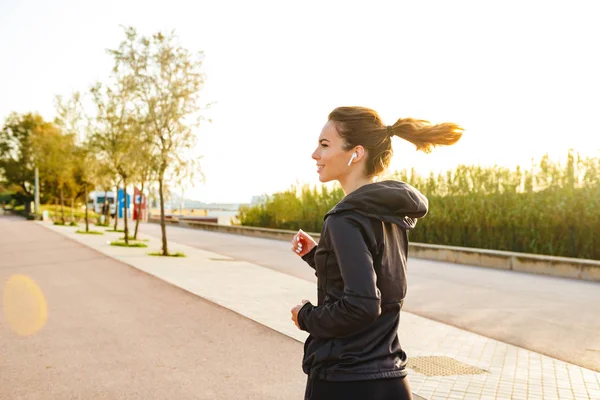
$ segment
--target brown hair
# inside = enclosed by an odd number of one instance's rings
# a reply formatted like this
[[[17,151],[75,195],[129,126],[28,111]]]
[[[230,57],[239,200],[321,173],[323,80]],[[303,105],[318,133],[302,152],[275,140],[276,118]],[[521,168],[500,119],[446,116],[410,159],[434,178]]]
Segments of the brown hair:
[[[391,126],[386,126],[376,111],[368,108],[356,106],[352,107],[338,107],[329,114],[328,120],[334,122],[337,132],[344,141],[344,150],[349,150],[356,146],[361,145],[366,149],[367,155],[366,172],[368,176],[378,175],[386,170],[393,154],[391,143],[391,137],[395,135],[414,144],[416,149],[429,153],[435,146],[444,145],[451,145],[457,142],[462,136],[463,128],[453,123],[444,123],[433,125],[428,121],[409,118],[399,119]]]

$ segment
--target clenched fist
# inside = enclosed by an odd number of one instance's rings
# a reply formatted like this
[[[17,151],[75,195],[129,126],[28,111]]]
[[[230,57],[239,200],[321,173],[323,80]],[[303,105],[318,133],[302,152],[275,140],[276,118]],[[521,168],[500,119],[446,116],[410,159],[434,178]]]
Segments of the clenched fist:
[[[309,235],[300,229],[294,237],[292,241],[292,250],[301,257],[305,255],[311,251],[317,244],[315,240]]]

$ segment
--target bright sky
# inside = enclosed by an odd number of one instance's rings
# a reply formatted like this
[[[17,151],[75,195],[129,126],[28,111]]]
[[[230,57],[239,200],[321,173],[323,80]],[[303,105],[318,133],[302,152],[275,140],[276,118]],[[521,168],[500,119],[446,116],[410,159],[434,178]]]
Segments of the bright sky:
[[[214,121],[197,130],[206,181],[185,193],[186,197],[209,202],[249,202],[252,196],[282,190],[294,183],[318,183],[315,164],[310,157],[328,113],[339,105],[360,105],[375,108],[389,125],[401,117],[457,122],[467,130],[459,144],[424,155],[400,139],[395,139],[392,169],[415,167],[418,172],[438,171],[464,164],[528,165],[548,151],[553,157],[564,157],[570,147],[584,154],[600,155],[600,129],[596,123],[600,107],[600,28],[595,1],[393,1],[303,0],[205,1],[107,0],[100,2],[73,0],[1,0],[0,5],[0,118],[2,122],[10,112],[38,111],[47,119],[54,118],[53,95],[86,90],[93,81],[107,78],[113,60],[103,50],[116,47],[123,37],[119,24],[131,25],[146,34],[175,28],[185,48],[205,51],[207,80],[202,101],[217,103],[209,115]]]

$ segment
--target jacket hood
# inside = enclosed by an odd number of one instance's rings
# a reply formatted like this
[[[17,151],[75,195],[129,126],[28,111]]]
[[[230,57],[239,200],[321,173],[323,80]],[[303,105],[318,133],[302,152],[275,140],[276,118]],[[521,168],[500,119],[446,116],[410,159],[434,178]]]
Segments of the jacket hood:
[[[411,229],[415,227],[418,218],[422,218],[427,214],[428,208],[428,199],[418,190],[405,182],[397,181],[387,180],[364,185],[352,192],[345,197],[332,209],[325,216],[325,218],[332,214],[351,210],[371,218],[375,218],[387,222],[399,225],[406,229]]]

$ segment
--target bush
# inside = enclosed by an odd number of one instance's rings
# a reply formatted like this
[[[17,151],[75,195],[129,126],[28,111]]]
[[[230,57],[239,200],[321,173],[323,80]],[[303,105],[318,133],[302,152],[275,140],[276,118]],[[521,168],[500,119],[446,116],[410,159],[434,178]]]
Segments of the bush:
[[[318,232],[322,229],[323,216],[345,196],[341,188],[328,189],[326,185],[318,189],[305,185],[301,187],[293,186],[285,192],[275,194],[268,197],[266,202],[252,207],[246,206],[240,206],[238,217],[241,225],[293,230],[302,229],[308,232]]]
[[[570,151],[564,164],[551,161],[547,155],[527,170],[518,167],[513,170],[500,167],[460,166],[452,171],[427,177],[419,176],[412,171],[395,172],[386,178],[405,181],[423,192],[429,198],[429,212],[410,233],[410,240],[416,242],[581,258],[600,259],[600,158],[582,158]],[[239,217],[242,225],[321,232],[324,214],[343,198],[342,189],[326,190],[303,186],[269,196],[265,203],[252,207],[241,207]]]
[[[2,192],[0,192],[0,205],[10,203],[13,198],[14,192],[4,191]]]
[[[62,214],[60,204],[57,208],[54,204],[45,204],[40,206],[40,214],[44,211],[48,211],[50,219],[61,218]],[[75,220],[80,221],[85,221],[85,210],[80,207],[73,207],[73,216]],[[89,208],[88,216],[88,220],[95,221],[99,219],[99,215],[90,209]],[[71,219],[71,207],[65,206],[64,209],[64,213],[65,219]]]

